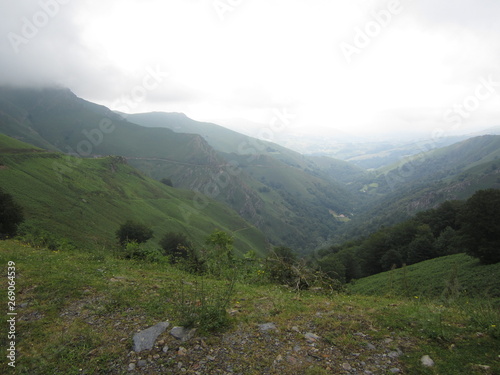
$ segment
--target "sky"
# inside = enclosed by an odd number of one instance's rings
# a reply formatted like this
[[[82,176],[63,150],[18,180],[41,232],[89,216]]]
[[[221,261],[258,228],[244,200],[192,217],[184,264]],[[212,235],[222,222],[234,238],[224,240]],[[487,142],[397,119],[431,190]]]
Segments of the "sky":
[[[243,123],[247,126],[272,127],[278,113],[286,113],[286,131],[295,134],[331,135],[339,132],[368,137],[384,134],[418,134],[424,137],[469,132],[500,125],[500,0],[110,0],[0,0],[0,84],[31,86],[57,85],[69,88],[78,96],[126,113],[154,111],[181,112],[196,120]]]

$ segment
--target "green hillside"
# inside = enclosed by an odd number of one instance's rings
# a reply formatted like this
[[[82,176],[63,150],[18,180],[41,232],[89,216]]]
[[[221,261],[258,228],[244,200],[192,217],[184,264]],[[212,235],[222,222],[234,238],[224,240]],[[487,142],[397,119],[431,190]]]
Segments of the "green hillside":
[[[260,229],[273,244],[289,246],[303,252],[307,252],[327,242],[330,236],[342,222],[336,219],[335,215],[347,215],[352,211],[359,197],[335,179],[335,170],[330,163],[325,172],[312,161],[297,153],[277,145],[244,136],[213,124],[196,122],[180,114],[154,114],[122,116],[111,111],[107,108],[81,99],[68,90],[55,88],[39,90],[4,88],[0,89],[0,98],[5,105],[0,108],[0,113],[5,113],[23,123],[23,127],[11,127],[0,121],[0,132],[42,147],[45,141],[54,149],[84,157],[101,157],[107,155],[117,155],[125,157],[130,165],[157,180],[170,179],[175,187],[197,192],[197,202],[191,205],[191,210],[205,206],[203,195],[228,205],[244,219]],[[202,134],[178,133],[164,127],[144,127],[131,122],[144,117],[166,119],[173,129]],[[342,175],[343,180],[349,179],[348,168],[344,165]],[[32,133],[37,135],[44,141],[38,143],[31,137]],[[9,107],[17,110],[9,112]]]
[[[495,299],[500,305],[500,263],[489,265],[483,265],[476,259],[464,254],[457,254],[433,259],[405,267],[377,274],[357,280],[350,286],[351,292],[367,295],[392,295],[425,298],[430,299],[434,298],[461,297],[474,299],[478,298]]]
[[[196,195],[192,192],[175,189],[148,178],[127,164],[125,159],[118,157],[106,157],[94,159],[85,159],[65,156],[59,153],[41,152],[0,134],[0,188],[13,195],[15,199],[24,209],[26,218],[40,227],[50,232],[73,240],[81,246],[87,247],[99,244],[107,246],[115,243],[114,233],[125,220],[130,219],[139,221],[153,228],[157,242],[163,234],[173,231],[184,233],[198,245],[202,245],[205,239],[213,230],[219,229],[235,235],[235,249],[241,254],[253,249],[260,254],[265,254],[267,250],[266,240],[260,231],[245,221],[227,206],[205,197],[203,209],[196,209],[193,203]]]

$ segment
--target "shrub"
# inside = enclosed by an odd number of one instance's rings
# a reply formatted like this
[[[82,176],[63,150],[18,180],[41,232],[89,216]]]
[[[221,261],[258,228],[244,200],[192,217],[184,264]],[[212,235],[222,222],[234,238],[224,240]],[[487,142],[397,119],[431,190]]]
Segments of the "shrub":
[[[69,240],[67,238],[61,237],[44,229],[35,221],[26,221],[21,224],[18,229],[18,238],[23,242],[28,244],[33,247],[46,248],[50,250],[71,250],[75,249],[75,245]]]
[[[157,249],[153,247],[146,244],[140,244],[136,242],[129,242],[125,244],[123,255],[126,259],[143,260],[154,262],[160,261],[161,257],[162,257],[161,252]]]
[[[116,236],[120,244],[120,245],[124,246],[128,243],[132,242],[136,242],[138,244],[144,243],[153,237],[153,233],[152,229],[142,224],[133,221],[129,220],[122,224],[116,232]]]
[[[15,236],[17,232],[18,226],[23,222],[24,218],[21,206],[16,203],[11,195],[6,193],[0,188],[0,239],[4,239],[6,238]]]
[[[182,259],[187,259],[189,256],[190,251],[189,251],[192,247],[185,234],[181,233],[169,232],[163,236],[159,244],[163,250],[163,254],[170,257],[172,263],[176,263]]]
[[[205,332],[213,332],[222,330],[230,325],[230,317],[227,311],[234,293],[235,283],[234,279],[224,281],[223,285],[206,284],[203,276],[200,280],[193,283],[182,282],[180,289],[181,294],[176,307],[181,325],[187,327],[196,327]]]

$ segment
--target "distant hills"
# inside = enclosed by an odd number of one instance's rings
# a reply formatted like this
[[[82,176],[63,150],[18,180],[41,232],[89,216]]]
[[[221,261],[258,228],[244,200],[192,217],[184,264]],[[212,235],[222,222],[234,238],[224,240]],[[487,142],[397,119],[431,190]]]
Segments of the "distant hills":
[[[367,234],[381,226],[401,221],[419,210],[431,208],[447,199],[465,199],[480,188],[499,187],[499,164],[500,136],[493,135],[470,138],[443,148],[436,144],[429,153],[415,153],[415,145],[407,146],[401,145],[399,151],[386,153],[381,145],[380,156],[372,149],[366,150],[367,164],[357,159],[350,162],[321,155],[307,156],[273,143],[246,136],[213,123],[195,121],[180,113],[148,113],[127,115],[116,113],[105,107],[79,98],[67,89],[55,88],[35,89],[0,87],[0,133],[22,142],[44,149],[51,158],[66,158],[57,152],[85,159],[82,163],[71,162],[71,171],[77,171],[95,158],[103,164],[109,155],[122,157],[130,170],[127,176],[135,176],[132,168],[137,168],[142,179],[169,180],[174,187],[168,190],[192,195],[180,205],[170,207],[169,215],[174,215],[173,210],[204,216],[213,214],[215,223],[220,214],[218,209],[212,210],[215,200],[239,215],[237,227],[245,221],[262,233],[270,244],[288,246],[304,254],[329,243]],[[54,189],[62,188],[61,194],[67,194],[62,186],[55,184]],[[31,158],[42,153],[31,152]],[[230,225],[221,217],[226,228]],[[7,184],[3,178],[0,187]],[[129,185],[124,178],[120,183]]]
[[[159,241],[166,232],[183,232],[196,244],[202,246],[206,237],[216,229],[226,231],[235,237],[235,248],[241,253],[252,250],[262,255],[266,253],[268,245],[264,235],[227,206],[206,197],[204,210],[196,210],[191,206],[196,193],[170,187],[146,177],[127,164],[123,157],[79,158],[42,150],[0,134],[0,187],[12,195],[23,208],[26,219],[30,223],[59,237],[72,239],[80,248],[106,246],[116,244],[115,232],[126,219],[134,220],[150,226],[155,232],[155,241]]]

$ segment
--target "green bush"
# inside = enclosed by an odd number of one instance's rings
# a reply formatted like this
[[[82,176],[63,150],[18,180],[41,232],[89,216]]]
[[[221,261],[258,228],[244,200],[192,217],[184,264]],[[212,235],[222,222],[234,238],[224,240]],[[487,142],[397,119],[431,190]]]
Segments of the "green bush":
[[[11,195],[6,193],[0,188],[0,240],[6,238],[15,236],[17,232],[18,227],[24,220],[24,218],[21,206],[16,203]]]
[[[61,237],[44,229],[35,221],[26,221],[21,224],[18,229],[18,238],[23,242],[28,244],[33,247],[44,248],[55,251],[58,250],[66,251],[75,249],[75,245],[69,240],[67,238]]]
[[[206,284],[203,276],[198,281],[191,283],[182,282],[179,289],[180,293],[179,299],[176,308],[179,321],[181,325],[190,328],[197,327],[203,332],[213,332],[220,331],[229,326],[231,321],[227,310],[234,295],[235,285],[235,280],[225,280],[222,285]]]
[[[152,229],[142,224],[135,222],[131,220],[127,220],[116,232],[116,236],[120,245],[124,246],[128,243],[135,242],[139,244],[147,241],[153,237],[153,233]]]
[[[157,262],[162,259],[162,255],[160,251],[151,245],[145,244],[140,244],[136,242],[128,242],[124,247],[122,254],[124,258],[129,259],[140,260],[144,260],[152,262]]]

